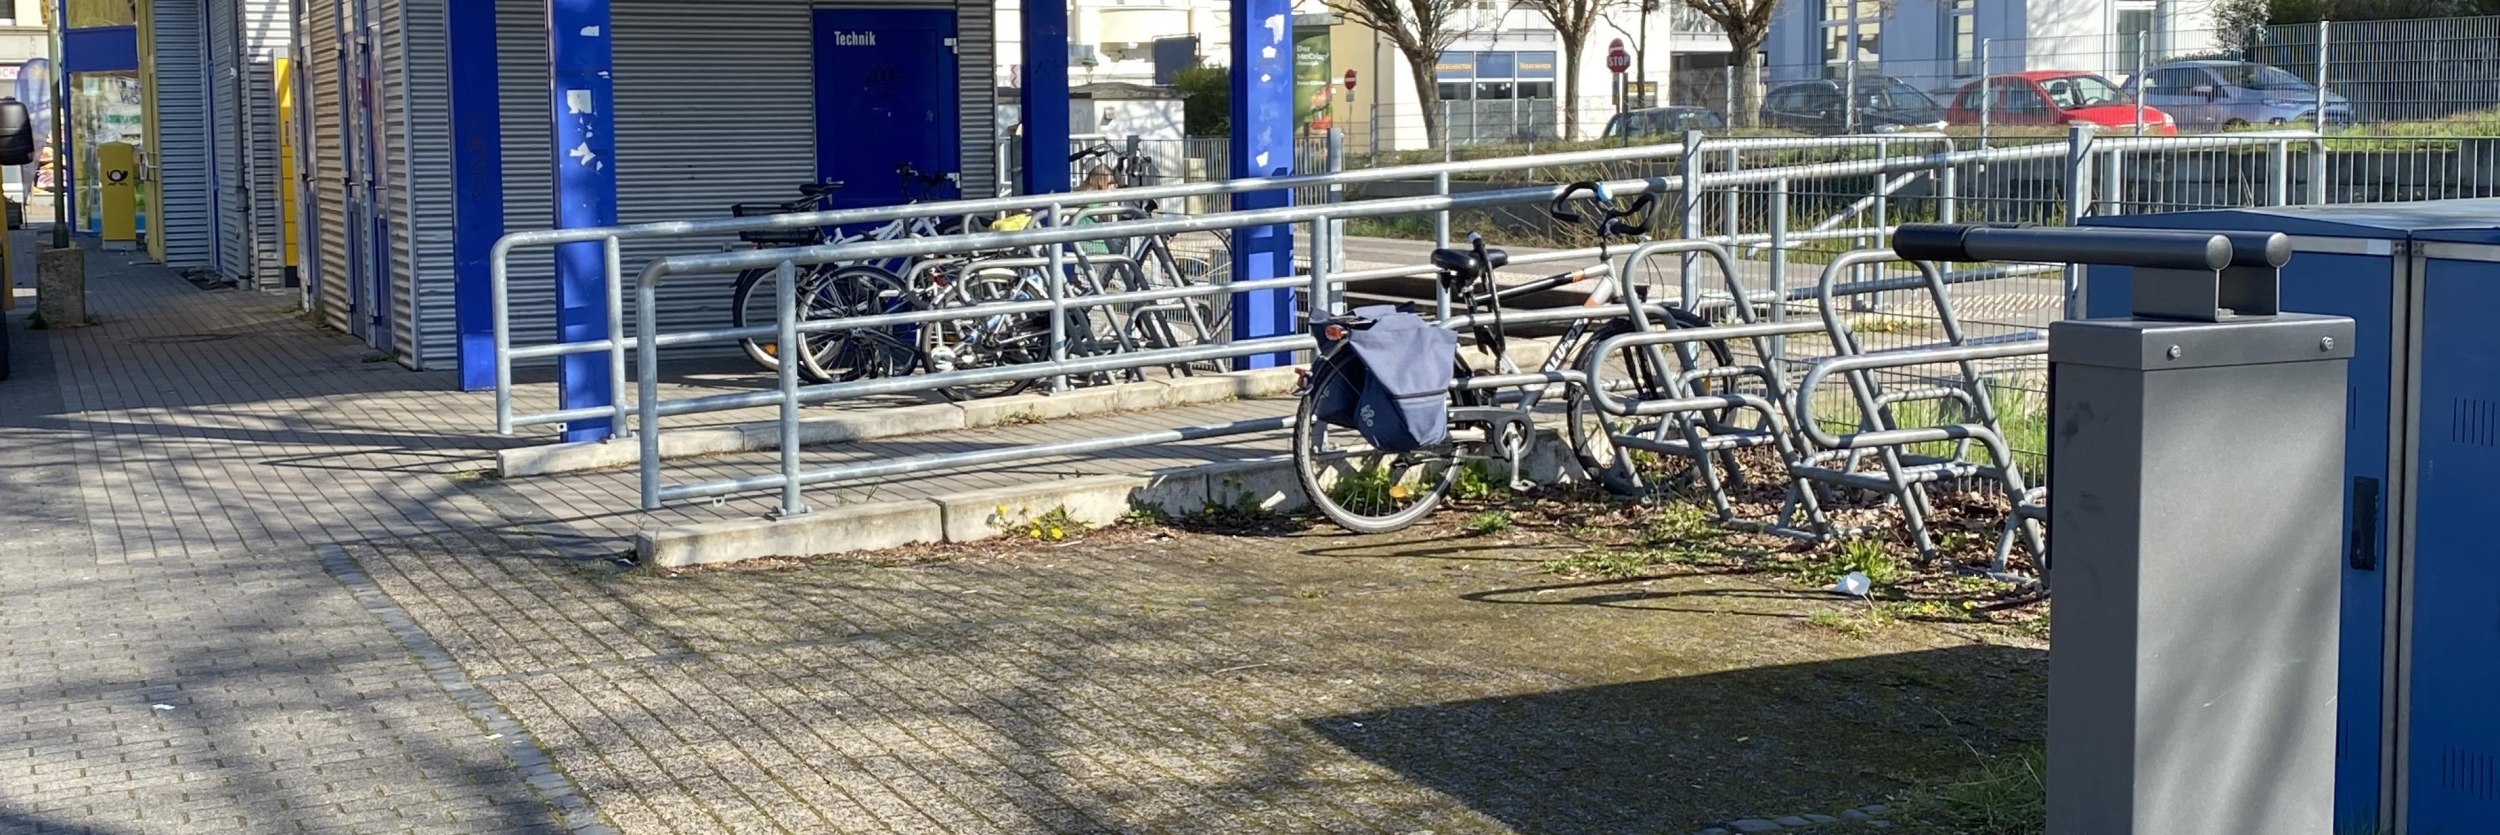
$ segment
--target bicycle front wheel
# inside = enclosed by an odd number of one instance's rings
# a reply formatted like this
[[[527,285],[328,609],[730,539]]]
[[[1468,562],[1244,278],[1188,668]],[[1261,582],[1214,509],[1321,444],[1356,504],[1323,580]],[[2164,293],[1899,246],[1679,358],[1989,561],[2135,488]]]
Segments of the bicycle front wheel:
[[[1405,529],[1434,511],[1450,491],[1458,470],[1446,444],[1442,449],[1400,453],[1377,450],[1364,443],[1355,431],[1321,422],[1315,412],[1325,380],[1314,379],[1314,385],[1300,399],[1293,431],[1293,456],[1299,480],[1312,505],[1333,522],[1349,531],[1368,534],[1385,533]]]

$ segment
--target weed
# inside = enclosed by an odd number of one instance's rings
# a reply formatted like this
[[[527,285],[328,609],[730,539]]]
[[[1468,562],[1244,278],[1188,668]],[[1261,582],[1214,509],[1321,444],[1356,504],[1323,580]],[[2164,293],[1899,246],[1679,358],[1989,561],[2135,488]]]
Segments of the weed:
[[[1620,579],[1644,575],[1654,566],[1687,562],[1693,557],[1693,553],[1669,549],[1593,549],[1570,556],[1546,561],[1540,564],[1541,569],[1550,573],[1571,576],[1593,576],[1611,579]]]
[[[1696,504],[1685,502],[1673,502],[1662,505],[1644,521],[1640,540],[1644,545],[1663,546],[1713,541],[1725,538],[1728,532],[1714,524],[1709,511]]]
[[[366,353],[360,360],[365,364],[374,364],[387,363],[393,361],[394,355],[388,352],[375,351]]]
[[[2051,631],[2051,614],[2043,614],[2036,618],[2020,624],[2018,628],[2025,634],[2037,638],[2046,639],[2050,637]]]
[[[1045,419],[1036,407],[1029,406],[1012,412],[1001,417],[999,423],[1005,426],[1028,426],[1044,423]]]
[[[2034,747],[1983,759],[1970,770],[1930,786],[1919,787],[1905,794],[1898,805],[1902,823],[1912,832],[1951,833],[1958,835],[2027,835],[2045,830],[2046,764],[2044,748]]]
[[[1905,569],[1884,543],[1878,540],[1862,538],[1845,541],[1837,550],[1824,549],[1793,564],[1792,571],[1799,580],[1816,585],[1833,584],[1852,572],[1864,573],[1873,586],[1883,587],[1905,577]]]
[[[1132,502],[1131,506],[1116,523],[1125,526],[1147,526],[1160,527],[1170,525],[1173,521],[1169,513],[1159,505],[1143,502]]]
[[[1808,624],[1817,628],[1835,632],[1855,638],[1864,638],[1872,635],[1872,629],[1859,619],[1837,611],[1825,610],[1814,612],[1808,616]]]
[[[1412,494],[1413,488],[1397,479],[1386,465],[1344,474],[1328,490],[1330,499],[1341,507],[1370,508],[1387,508],[1400,504]]]
[[[1495,510],[1474,514],[1463,525],[1464,532],[1472,536],[1483,536],[1501,533],[1514,527],[1516,520],[1511,511]]]
[[[51,327],[48,321],[39,310],[29,314],[26,320],[26,329],[31,330],[46,330]]]
[[[1451,492],[1453,498],[1469,501],[1495,501],[1507,499],[1509,492],[1507,480],[1495,477],[1488,462],[1478,460],[1466,462],[1453,477]]]
[[[1330,590],[1320,587],[1305,587],[1294,590],[1293,595],[1297,598],[1307,600],[1321,599],[1330,596]]]
[[[1871,316],[1852,321],[1849,325],[1850,331],[1860,334],[1901,334],[1918,332],[1926,329],[1926,325],[1910,318],[1891,316]]]
[[[1005,505],[998,505],[988,522],[991,527],[1009,535],[1036,541],[1058,542],[1083,533],[1090,529],[1091,525],[1072,516],[1064,505],[1054,506],[1036,517],[1029,506],[1024,507],[1011,514]]]

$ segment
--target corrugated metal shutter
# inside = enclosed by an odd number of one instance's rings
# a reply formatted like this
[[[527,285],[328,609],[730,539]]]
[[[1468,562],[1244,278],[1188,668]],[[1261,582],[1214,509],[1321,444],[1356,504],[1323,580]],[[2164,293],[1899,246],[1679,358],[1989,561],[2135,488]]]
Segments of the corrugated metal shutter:
[[[545,0],[495,0],[504,194],[504,223],[506,232],[546,229],[553,226],[551,90],[547,45]],[[514,345],[543,344],[554,339],[555,283],[552,274],[552,251],[542,246],[514,251],[508,265],[510,323]]]
[[[316,249],[315,276],[323,320],[337,330],[348,332],[352,271],[348,269],[345,150],[342,74],[343,53],[336,0],[307,0],[301,30],[308,44],[307,57],[312,101],[305,103],[312,126],[312,188],[314,228],[304,231]]]
[[[217,250],[217,271],[228,278],[244,278],[251,274],[246,162],[250,154],[242,138],[247,135],[241,96],[243,82],[240,20],[236,0],[209,0],[208,5],[209,86],[211,144]]]
[[[421,369],[447,367],[455,361],[457,334],[455,306],[449,102],[448,50],[445,5],[437,0],[386,0],[386,26],[392,30],[384,45],[385,156],[391,197],[391,261],[394,274],[394,316],[401,328],[394,342],[407,352],[409,364]]]
[[[151,10],[158,90],[155,97],[160,160],[155,160],[155,187],[160,190],[163,219],[151,218],[150,234],[162,236],[166,264],[178,267],[210,267],[212,258],[207,134],[206,130],[202,4],[197,0],[151,0]]]
[[[996,197],[998,167],[996,133],[995,3],[966,0],[957,4],[958,78],[962,107],[958,118],[961,134],[960,191],[965,198]]]
[[[283,204],[281,197],[280,126],[275,62],[289,56],[292,14],[288,0],[242,0],[244,94],[242,101],[247,127],[245,143],[249,150],[247,187],[250,197],[253,272],[262,288],[279,286],[285,271]]]
[[[813,59],[811,6],[802,0],[723,0],[704,3],[701,15],[689,15],[679,0],[615,0],[611,8],[614,43],[619,221],[629,223],[726,216],[733,202],[794,199],[798,186],[815,178]],[[728,325],[732,275],[674,277],[661,289],[659,319],[663,332]],[[737,241],[734,235],[673,239],[624,246],[624,275],[635,276],[649,259],[671,254],[715,251]]]
[[[378,17],[379,35],[375,40],[376,84],[373,118],[380,124],[372,162],[381,180],[375,208],[387,217],[388,235],[374,244],[387,249],[391,289],[389,319],[393,345],[411,345],[417,331],[415,295],[412,284],[414,254],[407,221],[410,207],[403,186],[408,178],[407,115],[400,96],[408,89],[402,46],[408,3],[403,0],[380,0],[371,8]]]

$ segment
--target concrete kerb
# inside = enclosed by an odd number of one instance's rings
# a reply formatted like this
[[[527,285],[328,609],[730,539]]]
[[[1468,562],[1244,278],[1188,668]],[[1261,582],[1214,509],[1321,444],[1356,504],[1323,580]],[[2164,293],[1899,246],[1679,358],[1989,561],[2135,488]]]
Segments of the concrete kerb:
[[[679,567],[773,557],[812,557],[938,542],[964,543],[1012,535],[1057,511],[1090,527],[1118,524],[1135,508],[1151,507],[1173,517],[1199,513],[1210,507],[1250,507],[1282,513],[1309,505],[1290,456],[1280,455],[1250,460],[1197,465],[1138,474],[1091,476],[972,491],[924,499],[819,507],[815,513],[789,520],[738,520],[668,528],[637,535],[636,552],[644,565]],[[1553,428],[1545,428],[1527,464],[1531,480],[1553,484],[1579,477]]]
[[[1030,394],[952,404],[946,403],[871,409],[803,418],[800,425],[802,444],[813,445],[896,437],[953,430],[1272,396],[1290,393],[1299,380],[1295,368],[1278,368],[1075,389],[1054,394]],[[634,466],[640,462],[639,444],[616,442],[585,442],[538,445],[496,451],[496,475],[504,479]],[[662,460],[778,449],[779,425],[771,421],[724,427],[664,430],[660,436]]]

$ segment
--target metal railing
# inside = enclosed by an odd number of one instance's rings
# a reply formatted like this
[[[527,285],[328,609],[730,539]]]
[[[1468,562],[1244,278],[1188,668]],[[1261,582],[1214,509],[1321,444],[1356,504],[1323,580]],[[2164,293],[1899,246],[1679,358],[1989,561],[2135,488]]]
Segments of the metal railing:
[[[1087,375],[1306,349],[1308,337],[1298,334],[1086,357],[1068,357],[1066,333],[1054,331],[1049,362],[799,387],[787,369],[776,389],[662,401],[657,390],[662,349],[738,339],[778,340],[786,357],[804,335],[1010,314],[1045,314],[1062,324],[1071,310],[1287,288],[1307,290],[1312,310],[1325,310],[1345,283],[1431,272],[1426,264],[1347,272],[1331,256],[1340,220],[1431,214],[1440,243],[1448,242],[1452,212],[1549,201],[1559,186],[1451,194],[1450,175],[1555,165],[1669,158],[1686,155],[1686,142],[1508,160],[1470,161],[1308,176],[1122,190],[1123,201],[1425,178],[1435,180],[1435,194],[1184,217],[1170,217],[861,243],[660,257],[649,264],[635,283],[637,336],[531,347],[508,352],[499,367],[498,417],[501,428],[587,417],[635,416],[641,444],[642,504],[770,489],[784,491],[781,513],[805,512],[797,491],[805,485],[1277,429],[1283,418],[808,470],[799,466],[796,413],[804,405],[965,385]],[[1792,249],[1815,241],[1877,240],[1911,198],[1897,195],[1899,178],[1919,174],[1933,185],[1927,200],[1941,220],[1953,220],[1957,202],[1978,199],[1961,191],[1961,172],[2031,162],[2064,165],[2057,198],[2076,218],[2098,206],[2090,170],[2097,161],[2183,152],[2263,152],[2275,199],[2289,199],[2290,148],[2317,141],[2311,132],[2273,132],[2175,138],[2073,136],[2066,142],[1914,154],[1896,153],[1902,143],[1950,144],[1939,136],[1705,140],[1693,152],[1729,157],[1725,171],[1689,166],[1675,175],[1619,179],[1608,184],[1620,193],[1675,192],[1684,196],[1659,211],[1738,205],[1757,188],[1775,210],[1758,225],[1726,208],[1720,235],[1694,238],[1729,244],[1769,244],[1770,278],[1724,296],[1688,290],[1677,301],[1702,309],[1765,304],[1776,321],[1786,304],[1812,300],[1815,289],[1787,287],[1779,276]],[[772,326],[657,333],[657,290],[672,275],[756,269],[797,270],[807,265],[1048,248],[1048,297],[817,321],[797,321],[793,302]],[[1309,275],[1092,295],[1066,293],[1065,266],[1079,257],[1066,247],[1085,241],[1310,223],[1312,261]],[[764,406],[779,406],[784,432],[780,473],[662,487],[659,436],[663,417]],[[1044,195],[869,209],[514,235],[498,245],[497,278],[509,247],[572,240],[607,240],[612,276],[618,239],[774,228],[804,228],[922,216],[1043,208],[1059,219],[1071,195]],[[637,352],[637,391],[613,405],[524,416],[509,413],[509,359],[605,351],[619,367],[626,348]],[[1850,218],[1791,231],[1785,198],[1799,183],[1868,181],[1849,201]],[[1854,149],[1881,149],[1872,157],[1745,167],[1746,156]],[[1994,266],[1947,274],[1945,284],[1960,284],[2055,271],[2053,267]],[[1597,250],[1575,249],[1513,258],[1516,265],[1592,259]],[[1907,290],[1926,286],[1922,281],[1878,278],[1862,284]],[[498,338],[505,338],[508,310],[498,281]],[[783,280],[776,291],[794,293],[795,281]],[[1628,274],[1642,259],[1630,257],[1621,269]]]
[[[490,290],[494,333],[497,432],[509,435],[518,427],[607,417],[621,433],[634,406],[620,397],[608,405],[515,415],[512,405],[513,362],[586,353],[608,353],[611,378],[623,383],[626,351],[636,347],[638,337],[624,335],[621,245],[623,241],[689,237],[772,230],[800,230],[928,217],[970,216],[1047,208],[1054,217],[1083,196],[1063,193],[908,204],[897,206],[511,233],[498,240],[490,254]],[[595,242],[603,244],[609,338],[523,346],[511,345],[510,256],[515,249]],[[1438,194],[1448,194],[1452,175],[1525,170],[1543,167],[1675,158],[1685,151],[1680,142],[1497,159],[1456,161],[1296,176],[1190,183],[1119,190],[1117,200],[1132,203],[1423,178],[1434,180]],[[1883,137],[1798,138],[1721,140],[1731,146],[1767,149],[1862,146],[1872,144],[1941,141],[1936,135],[1896,135]],[[1448,241],[1446,213],[1439,220],[1439,239]],[[767,259],[757,265],[770,268],[779,259]]]

